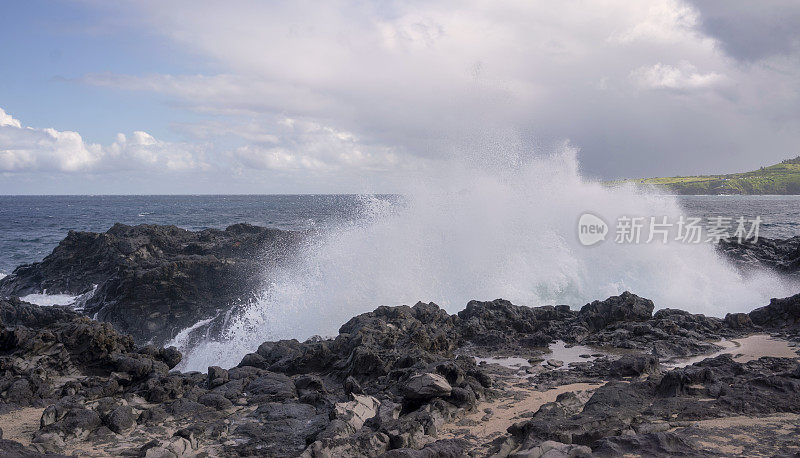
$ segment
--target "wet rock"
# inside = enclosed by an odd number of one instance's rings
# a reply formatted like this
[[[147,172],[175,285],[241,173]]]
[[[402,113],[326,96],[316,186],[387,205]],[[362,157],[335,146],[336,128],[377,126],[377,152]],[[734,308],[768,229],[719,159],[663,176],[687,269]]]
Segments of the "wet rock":
[[[625,355],[611,363],[610,371],[611,375],[624,377],[633,376],[638,376],[644,374],[649,374],[657,371],[659,367],[659,361],[657,357],[650,355]]]
[[[753,323],[748,314],[742,313],[729,313],[725,316],[724,320],[727,325],[733,329],[748,329],[753,327]]]
[[[222,395],[217,393],[206,393],[199,397],[198,400],[199,403],[217,410],[225,410],[233,407],[233,403],[229,399]]]
[[[291,402],[287,403],[268,402],[259,406],[253,414],[255,421],[243,423],[235,428],[234,437],[247,438],[247,442],[235,447],[236,453],[246,456],[292,456],[299,455],[330,423],[327,412],[320,412],[312,405]]]
[[[229,375],[228,371],[218,366],[210,366],[208,369],[208,381],[207,383],[208,389],[213,389],[226,383],[229,381]]]
[[[748,240],[740,241],[736,238],[724,239],[719,241],[717,249],[738,265],[747,270],[757,269],[766,267],[786,275],[795,276],[800,270],[800,235],[785,239],[775,239],[759,237],[758,241]]]
[[[130,334],[139,342],[152,341],[160,344],[170,339],[176,330],[187,328],[202,319],[214,317],[220,305],[231,304],[252,294],[261,284],[262,254],[267,250],[274,263],[290,253],[302,234],[242,224],[233,225],[222,231],[214,229],[192,232],[173,226],[144,225],[134,226],[116,224],[104,233],[80,232],[71,231],[43,261],[18,267],[12,274],[0,280],[0,296],[21,296],[46,290],[51,293],[88,294],[84,306],[87,314],[111,323],[119,331]]]
[[[546,363],[547,365],[551,367],[556,368],[560,367],[564,365],[563,361],[558,360],[554,359],[548,359]]]
[[[422,400],[431,399],[437,397],[444,397],[451,394],[452,388],[445,378],[440,375],[431,373],[413,375],[405,384],[403,388],[403,394],[406,398],[414,400]]]
[[[268,372],[247,384],[245,392],[250,395],[249,403],[258,403],[276,401],[281,401],[296,398],[297,394],[294,382],[287,375]]]
[[[756,309],[749,313],[750,318],[754,324],[765,327],[774,328],[795,327],[800,326],[800,294],[782,299],[771,299],[769,305]]]
[[[654,306],[653,302],[626,291],[620,295],[611,297],[603,301],[595,301],[584,306],[578,314],[578,319],[591,331],[599,331],[612,323],[623,322],[645,321],[651,319]]]

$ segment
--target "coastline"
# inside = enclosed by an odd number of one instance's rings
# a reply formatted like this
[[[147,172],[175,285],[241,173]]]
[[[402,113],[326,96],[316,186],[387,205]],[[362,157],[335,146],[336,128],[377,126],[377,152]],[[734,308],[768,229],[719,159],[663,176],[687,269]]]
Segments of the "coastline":
[[[0,300],[0,427],[4,432],[0,452],[7,454],[182,456],[497,456],[660,454],[711,455],[726,453],[761,455],[800,450],[789,432],[800,414],[800,295],[774,300],[747,313],[713,317],[672,309],[655,310],[658,304],[628,292],[572,309],[566,305],[533,307],[517,306],[506,300],[472,301],[454,315],[432,303],[378,308],[350,318],[335,337],[262,342],[232,367],[212,366],[197,372],[176,371],[184,356],[175,348],[149,344],[145,334],[125,335],[126,319],[193,314],[209,296],[179,287],[186,280],[219,284],[211,273],[227,274],[217,266],[237,266],[253,251],[277,244],[290,251],[301,235],[244,225],[195,233],[171,227],[119,225],[105,234],[71,233],[44,262],[22,267],[0,282],[0,291],[32,294],[46,285],[62,293],[87,294],[84,313],[71,307],[33,305],[12,297]],[[793,275],[794,239],[746,245],[732,241],[719,249],[742,269],[771,268],[781,275]],[[165,291],[180,291],[174,312],[160,313],[157,299]],[[121,287],[131,277],[149,300],[138,302]],[[107,301],[114,301],[117,316],[97,312]],[[82,269],[66,268],[78,259]],[[164,282],[178,282],[164,290]]]

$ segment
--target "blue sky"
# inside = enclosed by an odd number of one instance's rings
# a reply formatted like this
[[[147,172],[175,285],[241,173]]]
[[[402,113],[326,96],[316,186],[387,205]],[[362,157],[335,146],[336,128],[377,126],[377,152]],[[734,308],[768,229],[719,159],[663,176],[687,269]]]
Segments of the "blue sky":
[[[800,154],[800,7],[796,2],[775,0],[767,9],[748,2],[661,0],[646,2],[613,1],[580,4],[542,1],[333,1],[329,2],[279,1],[54,1],[37,0],[4,4],[0,26],[6,46],[0,47],[0,193],[210,193],[401,192],[405,183],[465,164],[490,169],[547,154],[576,150],[586,176],[605,178],[741,171]]]
[[[110,73],[145,75],[151,73],[195,73],[204,68],[198,59],[191,59],[166,40],[128,24],[107,12],[79,2],[31,0],[22,2],[9,2],[3,7],[4,13],[0,17],[0,28],[11,46],[0,47],[0,61],[10,63],[0,75],[0,106],[17,118],[35,121],[36,125],[79,131],[89,142],[107,142],[113,140],[114,135],[133,126],[164,138],[175,139],[175,132],[169,129],[170,122],[194,120],[196,114],[175,108],[164,98],[82,84],[79,79],[87,73]]]

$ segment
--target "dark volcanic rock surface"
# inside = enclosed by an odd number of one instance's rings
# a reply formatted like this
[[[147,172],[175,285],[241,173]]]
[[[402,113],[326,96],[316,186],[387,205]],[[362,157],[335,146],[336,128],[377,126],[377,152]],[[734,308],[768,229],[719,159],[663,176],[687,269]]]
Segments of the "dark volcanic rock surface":
[[[797,328],[800,324],[800,294],[798,294],[787,298],[779,299],[771,299],[770,303],[766,306],[756,309],[749,313],[749,317],[752,323],[768,328],[775,329],[790,327]]]
[[[774,239],[760,237],[755,243],[751,240],[724,239],[720,241],[717,247],[719,251],[739,265],[748,268],[766,267],[785,274],[794,275],[800,274],[800,235],[785,239]]]
[[[259,287],[265,269],[287,253],[299,240],[300,234],[244,224],[233,225],[222,231],[213,229],[192,232],[173,226],[144,225],[134,226],[117,224],[104,233],[70,231],[66,238],[41,262],[18,267],[12,274],[0,280],[0,296],[20,296],[43,291],[76,295],[88,293],[84,306],[86,314],[111,323],[120,331],[131,335],[139,342],[163,343],[179,331],[202,319],[211,317],[220,309],[247,298]]]
[[[510,437],[503,446],[507,450],[528,450],[548,440],[564,443],[590,446],[596,454],[603,456],[616,456],[627,453],[650,456],[661,455],[719,456],[719,450],[707,449],[702,441],[690,441],[682,430],[665,432],[701,420],[743,416],[766,416],[778,413],[800,414],[800,366],[796,360],[764,357],[747,363],[737,363],[727,354],[631,383],[611,382],[597,389],[584,405],[570,393],[562,394],[555,402],[546,404],[529,420],[518,423],[509,428]],[[758,444],[752,444],[754,452],[758,452]]]
[[[651,302],[628,293],[587,305],[580,313],[564,307],[521,308],[503,300],[470,303],[460,314],[451,316],[434,304],[380,308],[355,317],[342,326],[337,338],[265,342],[235,368],[210,367],[206,373],[169,371],[181,360],[178,351],[151,346],[137,347],[132,338],[66,308],[34,306],[15,299],[0,302],[0,415],[21,408],[41,408],[41,417],[27,447],[15,441],[3,441],[0,450],[18,454],[61,453],[144,456],[176,456],[199,454],[226,456],[463,456],[475,445],[468,437],[443,439],[439,431],[478,409],[480,402],[505,396],[492,381],[495,374],[476,364],[473,358],[457,354],[462,347],[504,350],[534,337],[545,344],[566,334],[574,340],[612,343],[623,330],[645,351],[616,359],[600,358],[561,370],[552,369],[533,377],[543,387],[579,381],[610,381],[585,400],[568,391],[509,428],[509,433],[489,444],[500,456],[562,453],[571,456],[628,454],[703,454],[707,452],[695,439],[698,429],[666,431],[690,421],[732,416],[800,413],[800,365],[790,359],[766,358],[742,364],[724,356],[665,373],[653,351],[672,341],[700,343],[707,336],[734,335],[746,320],[721,320],[669,309],[652,314]]]
[[[800,364],[789,358],[764,358],[742,364],[725,355],[667,372],[662,359],[710,353],[718,348],[710,341],[767,330],[781,332],[798,324],[800,295],[777,300],[748,314],[732,314],[722,319],[670,309],[656,311],[653,302],[628,292],[572,310],[566,305],[525,308],[505,300],[473,301],[453,316],[432,303],[378,308],[350,319],[333,339],[265,341],[234,368],[209,367],[206,373],[173,371],[182,357],[176,349],[136,344],[153,338],[165,340],[173,327],[184,328],[259,285],[253,273],[264,269],[255,253],[270,248],[274,260],[280,247],[292,247],[300,235],[241,225],[222,231],[190,232],[171,227],[117,225],[105,234],[73,233],[41,263],[21,267],[0,284],[3,294],[23,294],[47,288],[51,292],[82,293],[99,285],[85,308],[106,322],[95,321],[69,308],[33,306],[15,298],[0,301],[0,415],[41,411],[25,443],[0,440],[0,453],[34,456],[41,453],[90,454],[106,456],[463,456],[478,445],[501,456],[674,455],[719,455],[701,440],[703,420],[783,414],[787,423],[800,418]],[[498,432],[488,444],[476,444],[473,437],[443,437],[442,430],[477,412],[491,420],[493,412],[479,403],[504,397],[507,375],[521,390],[543,390],[568,383],[591,382],[594,391],[584,396],[568,391],[515,419],[505,434]],[[478,364],[469,354],[541,354],[554,341],[626,350],[624,355],[608,356],[547,368],[534,363],[525,377]],[[793,431],[787,431],[779,444],[791,444]],[[742,454],[755,452],[744,443]],[[135,331],[135,339],[119,330]]]

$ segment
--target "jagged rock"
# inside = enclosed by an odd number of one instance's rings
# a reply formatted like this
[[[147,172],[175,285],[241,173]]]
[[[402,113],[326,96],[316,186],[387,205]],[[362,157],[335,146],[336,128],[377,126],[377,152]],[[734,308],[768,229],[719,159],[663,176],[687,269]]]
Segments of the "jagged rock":
[[[225,410],[232,407],[233,403],[223,395],[216,393],[206,393],[199,397],[198,400],[199,403],[217,410]]]
[[[208,384],[207,382],[208,389],[213,389],[226,383],[229,381],[229,375],[228,371],[218,366],[210,366],[208,369]]]
[[[611,363],[610,374],[618,376],[638,376],[644,374],[649,374],[658,370],[659,366],[659,361],[657,357],[649,355],[625,355]]]
[[[747,269],[756,269],[766,267],[788,275],[796,275],[800,269],[800,235],[786,239],[773,239],[760,237],[755,242],[751,239],[739,241],[737,238],[723,239],[718,242],[717,249],[737,264]]]
[[[295,246],[301,234],[243,224],[232,225],[223,231],[214,229],[192,232],[173,226],[144,225],[134,226],[117,224],[104,233],[70,231],[66,238],[41,262],[21,266],[0,281],[0,296],[21,296],[46,290],[51,293],[86,294],[84,306],[86,314],[111,323],[120,331],[132,335],[137,341],[162,343],[170,339],[174,333],[199,321],[216,315],[218,307],[248,297],[260,286],[265,259],[274,262],[291,252],[285,248]],[[261,256],[267,249],[271,255],[265,258]]]
[[[452,388],[445,378],[440,375],[431,373],[413,375],[405,384],[403,388],[403,394],[406,398],[414,400],[423,400],[448,396],[451,394]]]
[[[32,440],[31,445],[37,452],[35,452],[30,455],[23,454],[20,456],[43,456],[38,453],[42,453],[45,456],[64,456],[62,455],[55,455],[64,449],[65,443],[61,436],[56,433],[40,433],[42,432],[36,434]],[[6,455],[10,457],[15,455]]]
[[[251,381],[246,387],[246,391],[250,396],[249,403],[257,403],[275,401],[281,401],[289,399],[296,398],[297,394],[294,382],[286,375],[268,372]]]
[[[654,307],[653,302],[626,291],[618,296],[611,297],[603,301],[595,301],[584,306],[580,311],[578,315],[579,320],[584,323],[590,331],[598,331],[611,324],[619,322],[647,321],[651,318]]]
[[[725,316],[724,320],[727,325],[733,329],[747,329],[753,327],[753,323],[748,314],[742,313],[729,313]]]
[[[769,305],[754,310],[749,313],[750,318],[754,324],[761,326],[774,328],[795,327],[800,325],[800,294],[782,299],[771,299]]]
[[[317,408],[311,405],[291,402],[285,403],[268,402],[260,405],[253,415],[255,421],[243,423],[234,430],[236,435],[248,439],[247,442],[235,447],[236,453],[246,456],[260,455],[275,456],[291,456],[298,455],[329,425],[329,418],[327,412],[319,412]]]
[[[663,309],[652,315],[646,300],[625,293],[574,312],[565,307],[518,307],[504,301],[472,302],[467,313],[451,316],[434,304],[380,308],[350,319],[335,338],[265,342],[236,368],[210,367],[207,373],[168,371],[181,358],[177,351],[150,346],[139,347],[106,324],[95,322],[66,309],[38,307],[16,301],[0,301],[0,409],[17,397],[26,405],[46,405],[31,450],[52,451],[91,447],[99,453],[151,456],[205,455],[332,456],[462,456],[472,451],[476,439],[437,441],[445,423],[456,422],[477,411],[478,400],[504,400],[521,394],[507,383],[543,390],[558,385],[612,380],[589,394],[564,393],[535,412],[526,412],[504,437],[484,446],[503,444],[503,453],[521,456],[584,454],[589,446],[602,450],[657,450],[658,434],[690,420],[775,413],[800,413],[800,365],[789,359],[767,358],[740,364],[728,356],[708,359],[693,366],[662,372],[655,355],[698,352],[715,348],[704,340],[751,331],[742,315],[722,319]],[[613,344],[646,353],[617,357],[601,355],[556,370],[546,370],[509,383],[507,368],[481,368],[466,353],[531,349],[533,343],[557,339],[585,344]],[[508,326],[506,338],[482,338],[478,333],[499,331]],[[162,431],[176,431],[175,437],[149,441]],[[131,448],[120,450],[121,435]],[[526,357],[543,353],[535,348]],[[499,346],[480,346],[496,340]]]

